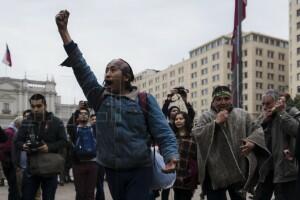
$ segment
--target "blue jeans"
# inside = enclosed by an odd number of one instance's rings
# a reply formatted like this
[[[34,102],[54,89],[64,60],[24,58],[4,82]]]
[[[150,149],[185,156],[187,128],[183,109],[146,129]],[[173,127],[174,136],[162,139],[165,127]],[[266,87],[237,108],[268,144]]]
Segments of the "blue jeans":
[[[57,187],[58,182],[57,179],[57,175],[52,176],[48,177],[34,176],[29,174],[27,170],[25,170],[24,173],[23,177],[22,192],[22,200],[31,200],[35,199],[35,196],[38,189],[41,185],[42,193],[42,199],[45,200],[54,200],[55,198],[55,194]]]
[[[108,184],[110,191],[111,194],[114,200],[144,200],[149,199],[150,190],[150,186],[152,179],[152,167],[146,167],[142,168],[138,168],[127,170],[119,170],[119,171],[107,168],[105,168],[106,175]]]

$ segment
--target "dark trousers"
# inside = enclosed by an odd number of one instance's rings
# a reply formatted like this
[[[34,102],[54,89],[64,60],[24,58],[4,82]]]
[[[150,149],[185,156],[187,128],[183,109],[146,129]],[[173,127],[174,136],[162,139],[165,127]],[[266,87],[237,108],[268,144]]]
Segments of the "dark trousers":
[[[300,165],[298,162],[298,174],[297,181],[296,196],[298,196],[299,198],[300,194]]]
[[[207,195],[207,200],[227,200],[226,193],[227,190],[229,194],[231,200],[246,200],[246,193],[242,193],[240,189],[240,186],[237,186],[233,185],[226,188],[225,188],[214,190],[212,187],[211,181],[209,176],[207,172],[205,178],[203,185],[204,193],[205,194]]]
[[[105,200],[104,185],[104,180],[105,170],[103,166],[99,165],[98,166],[98,174],[97,179],[96,192],[96,196],[95,200]]]
[[[170,188],[166,189],[163,189],[161,193],[161,200],[168,200],[169,198]]]
[[[256,189],[254,197],[254,200],[270,200],[272,196],[272,195],[274,191],[275,199],[278,200],[292,200],[296,199],[296,181],[287,182],[281,183],[273,183],[273,172],[272,172],[267,175],[267,176],[264,183],[259,183]]]
[[[74,181],[76,193],[76,200],[94,200],[94,193],[96,185],[97,179],[97,170],[98,166],[97,166],[96,162],[82,162],[74,164],[73,165],[73,169]]]
[[[119,171],[107,168],[105,168],[105,171],[108,184],[110,191],[111,194],[114,200],[140,200],[149,199],[150,190],[150,186],[152,179],[152,167],[146,167],[142,168],[138,168],[127,170],[119,170]]]
[[[18,200],[20,199],[20,195],[18,189],[16,175],[16,169],[13,164],[13,163],[9,161],[8,162],[4,162],[3,160],[2,165],[3,172],[7,180],[8,184],[8,200]]]
[[[173,189],[174,191],[174,200],[191,200],[193,195],[194,190],[187,190],[175,188]]]
[[[23,177],[22,192],[22,200],[31,200],[35,199],[36,193],[40,186],[41,186],[42,192],[42,199],[45,200],[54,200],[55,198],[55,194],[57,187],[57,175],[52,176],[48,177],[34,176],[29,174],[27,170],[25,170],[24,173]]]

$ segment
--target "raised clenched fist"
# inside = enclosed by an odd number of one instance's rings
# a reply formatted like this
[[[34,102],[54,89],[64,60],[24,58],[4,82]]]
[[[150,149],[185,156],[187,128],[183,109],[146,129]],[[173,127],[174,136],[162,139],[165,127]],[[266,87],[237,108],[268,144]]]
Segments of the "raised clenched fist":
[[[55,18],[58,29],[60,32],[63,31],[67,31],[68,19],[70,14],[69,11],[65,10],[61,10],[56,16]]]

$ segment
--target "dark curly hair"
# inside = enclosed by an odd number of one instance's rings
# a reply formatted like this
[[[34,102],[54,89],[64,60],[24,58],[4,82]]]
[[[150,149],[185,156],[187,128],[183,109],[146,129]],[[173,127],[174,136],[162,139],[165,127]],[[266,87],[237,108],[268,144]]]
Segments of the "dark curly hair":
[[[182,111],[178,111],[180,112],[176,113],[175,118],[176,120],[177,115],[182,115],[185,120],[185,126],[187,133],[187,134],[189,137],[193,126],[193,124],[187,113]],[[176,126],[174,121],[174,131],[177,132],[178,130],[178,128]]]

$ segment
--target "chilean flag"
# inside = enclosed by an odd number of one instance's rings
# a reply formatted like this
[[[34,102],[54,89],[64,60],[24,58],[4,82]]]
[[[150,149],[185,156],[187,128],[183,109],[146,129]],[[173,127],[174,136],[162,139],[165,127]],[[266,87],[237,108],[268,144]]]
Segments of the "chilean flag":
[[[10,52],[10,51],[7,44],[6,45],[6,51],[2,61],[3,63],[11,67],[12,65],[11,57]]]

